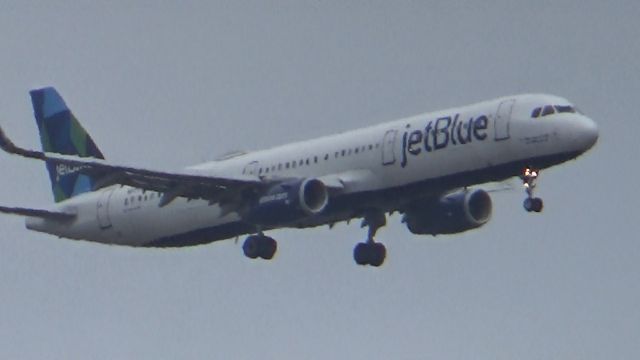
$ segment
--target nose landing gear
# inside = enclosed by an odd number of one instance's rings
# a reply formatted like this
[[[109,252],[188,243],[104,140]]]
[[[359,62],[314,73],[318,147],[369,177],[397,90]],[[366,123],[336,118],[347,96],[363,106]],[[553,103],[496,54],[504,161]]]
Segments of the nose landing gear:
[[[354,247],[353,255],[355,262],[359,265],[370,265],[375,267],[379,267],[383,264],[386,257],[386,248],[383,244],[374,242],[374,237],[378,229],[386,225],[386,218],[384,213],[376,211],[365,214],[361,227],[368,227],[368,234],[367,241],[359,243]]]
[[[533,195],[536,185],[536,181],[539,175],[539,171],[528,167],[525,168],[521,177],[523,181],[523,185],[525,189],[527,196],[523,203],[524,208],[528,212],[534,212],[538,213],[542,211],[543,207],[543,200]]]

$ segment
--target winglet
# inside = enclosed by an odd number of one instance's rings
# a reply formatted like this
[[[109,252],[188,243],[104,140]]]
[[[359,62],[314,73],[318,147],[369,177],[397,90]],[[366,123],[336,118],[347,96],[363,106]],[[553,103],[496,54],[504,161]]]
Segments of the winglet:
[[[29,150],[21,148],[15,145],[6,135],[3,129],[0,126],[0,146],[5,152],[29,158],[44,160],[46,157],[44,153],[37,151]]]
[[[0,126],[0,147],[4,148],[3,149],[9,144],[10,144],[10,141],[6,136],[4,132]]]
[[[13,153],[12,149],[16,147],[6,135],[1,127],[0,128],[0,148],[1,148],[7,152],[12,153]]]

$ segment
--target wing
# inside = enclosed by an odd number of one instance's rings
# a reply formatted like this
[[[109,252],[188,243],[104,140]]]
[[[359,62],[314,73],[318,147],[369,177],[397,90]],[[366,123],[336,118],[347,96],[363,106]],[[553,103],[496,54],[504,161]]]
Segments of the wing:
[[[209,200],[211,202],[227,202],[239,204],[238,198],[244,190],[249,189],[259,190],[270,184],[258,177],[248,176],[214,176],[195,170],[186,170],[174,172],[159,171],[127,166],[110,164],[103,160],[69,156],[24,149],[15,145],[0,128],[0,147],[7,152],[13,154],[28,158],[36,159],[55,164],[61,172],[67,173],[74,172],[85,174],[97,179],[93,190],[116,184],[126,185],[147,190],[159,192],[163,194],[160,206],[164,206],[178,197]]]
[[[36,217],[58,221],[68,221],[74,219],[76,215],[72,213],[58,212],[40,209],[25,208],[15,207],[10,207],[0,206],[0,212],[3,213],[32,217]]]

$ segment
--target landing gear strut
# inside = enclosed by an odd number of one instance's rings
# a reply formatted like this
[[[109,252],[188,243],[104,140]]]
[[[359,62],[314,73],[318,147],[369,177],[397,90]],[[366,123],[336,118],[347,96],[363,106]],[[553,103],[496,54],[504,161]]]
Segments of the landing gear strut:
[[[243,245],[243,251],[246,256],[252,259],[255,259],[259,257],[263,259],[268,260],[272,259],[274,255],[277,250],[277,243],[272,237],[265,236],[262,232],[257,235],[251,235],[247,237]]]
[[[542,211],[543,207],[543,200],[533,195],[539,173],[538,170],[528,167],[524,169],[522,177],[523,183],[527,196],[523,203],[524,208],[528,212],[534,212],[538,213]]]
[[[354,247],[353,255],[355,262],[359,265],[369,265],[377,267],[381,266],[383,264],[386,257],[386,248],[383,244],[374,242],[374,237],[378,229],[386,225],[386,218],[384,213],[376,211],[365,214],[361,227],[368,227],[368,234],[367,241],[359,243]]]

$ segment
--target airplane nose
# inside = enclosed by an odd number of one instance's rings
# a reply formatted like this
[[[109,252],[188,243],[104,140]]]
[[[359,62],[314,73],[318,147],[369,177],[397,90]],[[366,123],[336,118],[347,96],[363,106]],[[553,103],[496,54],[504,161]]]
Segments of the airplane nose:
[[[584,145],[584,149],[585,151],[589,149],[594,146],[597,141],[599,136],[599,132],[597,124],[593,120],[589,118],[585,117],[582,122],[581,137],[583,141]]]

